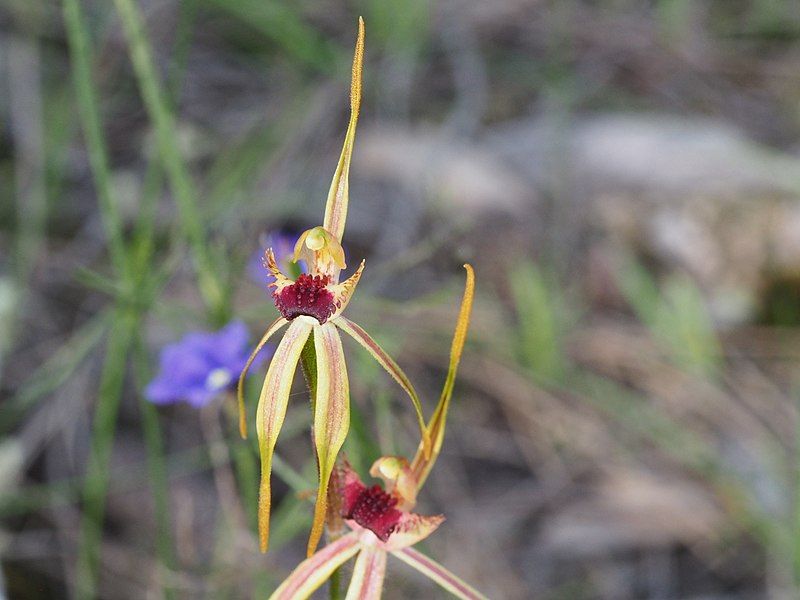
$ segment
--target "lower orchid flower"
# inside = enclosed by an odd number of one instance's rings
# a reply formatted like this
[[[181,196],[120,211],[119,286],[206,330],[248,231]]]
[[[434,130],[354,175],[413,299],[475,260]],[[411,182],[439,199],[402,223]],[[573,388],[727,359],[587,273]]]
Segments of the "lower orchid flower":
[[[323,224],[303,232],[294,246],[294,261],[303,260],[308,270],[293,279],[282,272],[274,248],[267,249],[264,263],[272,277],[273,299],[281,316],[271,324],[253,353],[254,358],[271,336],[288,324],[288,329],[279,343],[269,366],[258,403],[256,427],[261,458],[261,482],[259,496],[259,534],[261,551],[267,551],[271,502],[270,478],[273,452],[284,420],[296,367],[301,358],[312,390],[314,444],[317,456],[319,483],[313,523],[308,544],[308,555],[314,553],[322,534],[326,512],[328,484],[349,427],[349,382],[339,330],[345,332],[367,350],[384,369],[396,380],[409,396],[416,412],[425,456],[430,456],[431,446],[418,395],[407,377],[393,359],[359,326],[342,315],[360,279],[364,265],[363,260],[351,277],[340,283],[339,277],[346,264],[341,242],[348,206],[349,170],[360,106],[365,23],[360,19],[352,73],[350,104],[351,114],[343,148],[328,196]],[[242,384],[250,366],[249,361],[241,372],[239,388],[240,430],[242,437],[247,435]]]
[[[420,572],[459,598],[471,600],[486,598],[440,564],[416,550],[412,547],[433,533],[444,520],[444,515],[422,516],[412,512],[417,497],[440,451],[444,436],[446,420],[458,365],[466,336],[474,291],[474,275],[471,267],[467,264],[467,282],[452,346],[448,373],[438,405],[428,425],[432,438],[433,451],[426,455],[422,441],[412,462],[400,457],[382,457],[373,464],[369,474],[383,480],[384,486],[375,485],[368,488],[346,463],[335,470],[330,493],[328,527],[332,534],[341,531],[342,520],[351,531],[337,538],[301,563],[271,596],[271,600],[301,600],[307,598],[350,558],[357,556],[346,600],[380,599],[388,555],[394,556]]]

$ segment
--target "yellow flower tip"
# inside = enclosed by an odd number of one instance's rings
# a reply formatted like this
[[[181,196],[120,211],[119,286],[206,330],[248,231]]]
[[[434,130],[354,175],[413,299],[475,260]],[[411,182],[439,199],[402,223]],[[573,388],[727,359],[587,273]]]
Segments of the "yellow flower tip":
[[[270,515],[271,507],[271,492],[270,488],[269,477],[262,479],[259,497],[258,516],[259,542],[260,552],[267,553],[269,542]]]
[[[358,27],[358,35],[354,55],[351,80],[351,112],[357,114],[360,108],[362,80],[365,31],[365,26],[363,18],[359,16]]]
[[[240,376],[237,388],[237,396],[239,420],[239,428],[241,439],[247,439],[247,427],[246,412],[244,398],[244,381],[246,374],[246,370],[243,370]]]
[[[246,440],[248,436],[247,428],[247,424],[245,411],[241,408],[239,416],[239,429],[240,437],[244,440]]]
[[[315,507],[314,517],[307,547],[307,557],[311,557],[316,550],[324,530],[327,508],[327,486],[320,486]]]
[[[332,181],[328,195],[323,223],[325,229],[333,234],[337,240],[341,240],[344,230],[349,200],[349,173],[361,101],[365,31],[363,19],[359,19],[358,32],[352,67],[350,95],[350,104],[351,114],[341,154]]]

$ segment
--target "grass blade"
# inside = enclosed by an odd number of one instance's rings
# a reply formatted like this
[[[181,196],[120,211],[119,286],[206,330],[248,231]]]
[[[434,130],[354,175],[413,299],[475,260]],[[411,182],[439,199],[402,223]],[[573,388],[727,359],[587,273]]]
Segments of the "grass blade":
[[[104,366],[101,379],[92,432],[90,452],[84,486],[78,555],[77,597],[89,599],[96,596],[96,583],[100,545],[102,540],[102,526],[105,510],[105,503],[110,477],[110,461],[119,407],[123,389],[127,358],[138,320],[132,313],[117,312],[109,335]]]

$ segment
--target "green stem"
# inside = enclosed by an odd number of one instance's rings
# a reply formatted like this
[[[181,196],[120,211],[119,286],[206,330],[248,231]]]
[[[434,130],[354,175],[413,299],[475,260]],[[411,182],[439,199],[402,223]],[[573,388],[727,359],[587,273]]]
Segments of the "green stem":
[[[145,172],[141,207],[132,238],[135,272],[144,273],[148,272],[147,266],[153,253],[154,245],[157,201],[163,185],[164,175],[163,168],[156,156],[151,159]],[[197,7],[197,0],[181,0],[180,5],[179,18],[176,30],[173,58],[170,64],[170,72],[167,84],[167,101],[172,107],[177,106],[186,65]]]
[[[112,262],[117,272],[125,278],[130,271],[124,247],[122,221],[116,204],[113,199],[111,180],[106,148],[103,138],[100,117],[99,103],[93,86],[91,68],[92,63],[89,36],[79,0],[65,0],[63,12],[72,64],[73,79],[79,112],[98,196],[101,215],[109,242],[109,248]]]
[[[152,403],[148,402],[140,391],[140,406],[149,480],[153,496],[157,531],[156,536],[156,551],[161,563],[165,569],[172,571],[175,567],[175,562],[171,529],[168,478],[160,424],[157,409]],[[138,389],[142,390],[151,377],[144,341],[140,334],[135,339],[134,366]],[[163,585],[164,595],[168,600],[175,597],[174,590],[167,585]]]
[[[314,340],[313,330],[307,340],[301,352],[300,360],[303,372],[309,391],[312,413],[314,410],[316,393],[317,379],[317,363]]]
[[[77,597],[89,599],[94,598],[100,545],[102,540],[102,526],[105,510],[105,501],[109,483],[109,466],[126,368],[127,357],[138,320],[135,314],[117,310],[108,338],[105,362],[101,378],[92,432],[90,451],[83,491],[83,503],[80,528],[80,541],[78,553]]]
[[[130,56],[147,112],[154,126],[158,147],[170,185],[178,206],[182,229],[192,251],[200,291],[215,321],[224,321],[227,315],[225,291],[216,277],[208,248],[205,232],[196,202],[198,195],[180,152],[177,141],[175,121],[158,79],[149,44],[144,32],[140,11],[132,0],[113,0],[118,12],[129,43]]]
[[[341,596],[341,567],[335,569],[331,576],[329,580],[329,596],[330,600],[340,600]]]

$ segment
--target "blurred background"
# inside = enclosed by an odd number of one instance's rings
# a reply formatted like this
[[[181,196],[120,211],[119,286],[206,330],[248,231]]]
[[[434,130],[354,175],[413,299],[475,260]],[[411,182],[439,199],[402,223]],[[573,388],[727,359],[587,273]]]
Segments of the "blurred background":
[[[276,314],[263,283],[247,272],[267,233],[295,234],[319,223],[347,123],[349,70],[358,14],[366,20],[365,94],[352,169],[350,211],[344,243],[351,266],[366,257],[367,267],[348,313],[384,345],[415,382],[430,415],[442,384],[467,260],[477,270],[477,297],[442,456],[420,499],[420,512],[448,516],[423,549],[492,598],[718,600],[800,597],[800,523],[798,417],[800,358],[800,11],[796,0],[475,0],[322,2],[277,0],[2,0],[0,21],[0,598],[264,598],[304,556],[316,481],[306,396],[299,376],[275,461],[273,535],[269,554],[258,554],[254,531],[258,465],[255,441],[239,439],[232,398],[221,397],[199,410],[183,403],[155,408],[141,392],[157,372],[160,350],[192,330],[215,330],[238,317],[257,339]],[[414,417],[401,391],[359,348],[346,341],[354,409],[346,454],[362,475],[380,453],[412,454],[417,440]],[[445,598],[448,594],[390,558],[386,598]],[[263,368],[248,395],[251,421]]]

